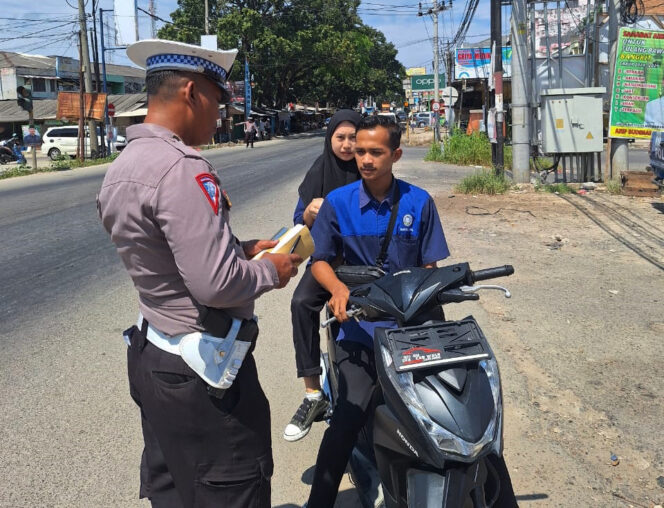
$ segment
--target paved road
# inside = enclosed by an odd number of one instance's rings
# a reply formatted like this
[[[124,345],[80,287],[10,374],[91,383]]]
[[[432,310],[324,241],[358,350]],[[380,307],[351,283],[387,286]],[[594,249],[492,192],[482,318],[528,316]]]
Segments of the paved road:
[[[138,465],[141,446],[138,412],[128,396],[121,331],[130,325],[137,312],[135,291],[96,216],[95,197],[106,168],[97,167],[0,181],[0,287],[4,288],[0,302],[0,340],[4,350],[0,358],[0,415],[2,460],[0,464],[0,507],[43,506],[117,507],[148,506],[137,501]],[[322,148],[322,137],[256,143],[256,149],[228,148],[204,153],[221,171],[222,180],[233,201],[232,227],[240,238],[267,237],[291,220],[298,182]],[[324,427],[318,424],[306,439],[290,445],[281,439],[282,430],[301,400],[301,385],[296,382],[290,331],[289,299],[295,284],[291,283],[286,290],[270,293],[261,298],[256,309],[261,319],[261,338],[256,352],[262,384],[271,402],[275,471],[273,482],[273,506],[300,506],[306,499],[317,449]],[[424,151],[412,148],[398,166],[398,174],[433,191],[460,178],[463,168],[442,175],[432,166],[419,163]],[[344,480],[337,506],[356,506],[357,501],[351,485]]]

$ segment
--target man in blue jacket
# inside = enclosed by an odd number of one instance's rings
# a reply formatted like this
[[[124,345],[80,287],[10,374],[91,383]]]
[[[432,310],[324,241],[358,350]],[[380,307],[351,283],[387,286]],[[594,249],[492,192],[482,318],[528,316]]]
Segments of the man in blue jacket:
[[[350,290],[335,276],[333,265],[341,258],[343,263],[351,265],[375,265],[381,251],[392,213],[397,214],[384,257],[377,262],[387,273],[410,267],[435,267],[437,261],[450,256],[434,201],[426,191],[393,177],[392,167],[401,157],[399,125],[385,116],[370,116],[363,119],[358,126],[355,149],[358,168],[363,179],[330,192],[321,207],[312,231],[316,247],[313,257],[312,274],[331,295],[328,305],[341,324],[336,344],[336,355],[339,374],[339,395],[329,427],[325,433],[319,450],[308,508],[332,507],[347,463],[360,430],[366,422],[377,378],[373,353],[373,332],[376,327],[395,326],[394,323],[349,321],[346,311]]]

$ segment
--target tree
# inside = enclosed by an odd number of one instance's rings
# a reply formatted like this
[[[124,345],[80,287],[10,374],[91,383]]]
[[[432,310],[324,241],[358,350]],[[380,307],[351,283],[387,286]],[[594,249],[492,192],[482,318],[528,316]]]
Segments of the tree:
[[[255,79],[253,92],[256,102],[280,108],[291,101],[322,102],[338,106],[354,106],[360,98],[371,95],[379,99],[396,100],[401,94],[401,76],[405,75],[404,68],[396,59],[397,51],[381,32],[363,24],[357,13],[359,0],[233,0],[226,2],[210,1],[209,25],[215,27],[220,47],[239,49],[238,57],[230,75],[230,79],[243,80],[243,63],[246,55]],[[200,0],[178,0],[178,9],[170,15],[174,22],[160,30],[158,37],[197,44],[204,31],[204,8]]]

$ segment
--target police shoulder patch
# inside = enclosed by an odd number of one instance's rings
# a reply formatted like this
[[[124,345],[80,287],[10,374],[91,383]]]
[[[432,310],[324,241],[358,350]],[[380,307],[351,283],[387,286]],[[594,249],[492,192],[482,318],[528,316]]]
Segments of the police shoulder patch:
[[[212,207],[215,214],[218,214],[220,201],[220,191],[216,181],[213,175],[209,173],[202,173],[195,177],[205,196]]]

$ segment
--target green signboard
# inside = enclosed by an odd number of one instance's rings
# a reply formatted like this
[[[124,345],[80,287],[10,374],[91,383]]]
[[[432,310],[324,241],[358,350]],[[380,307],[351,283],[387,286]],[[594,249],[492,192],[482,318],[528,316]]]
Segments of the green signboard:
[[[424,75],[419,75],[411,76],[411,86],[413,91],[434,91],[434,74],[426,74]],[[445,87],[445,76],[441,73],[439,76],[439,89]]]
[[[653,131],[664,130],[664,101],[662,97],[664,90],[664,32],[658,31],[641,30],[632,28],[621,28],[619,34],[611,102],[609,136],[615,138],[650,138]]]

